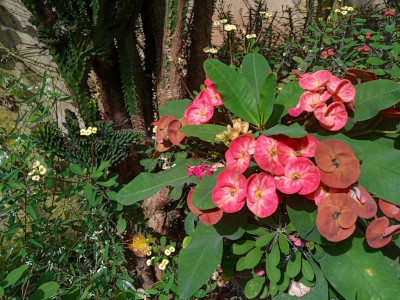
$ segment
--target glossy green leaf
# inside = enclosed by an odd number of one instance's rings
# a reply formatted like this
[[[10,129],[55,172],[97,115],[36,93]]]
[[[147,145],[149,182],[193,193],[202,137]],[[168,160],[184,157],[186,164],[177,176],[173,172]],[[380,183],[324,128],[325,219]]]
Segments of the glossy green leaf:
[[[240,272],[241,271],[245,270],[246,268],[245,262],[245,258],[244,256],[242,257],[237,261],[236,266],[236,270]]]
[[[267,121],[271,115],[272,114],[274,105],[276,88],[277,80],[276,73],[271,73],[266,79],[262,87],[259,102],[259,107],[261,118],[261,125],[265,125]]]
[[[258,127],[260,123],[260,119],[258,107],[258,102],[254,94],[252,87],[247,79],[228,66],[215,59],[209,59],[204,62],[204,67],[207,77],[215,83],[216,90],[221,93],[221,98],[226,108],[236,115],[244,120],[256,125]]]
[[[287,264],[286,269],[288,275],[293,278],[294,277],[298,275],[301,269],[301,263],[302,259],[301,258],[301,251],[297,251],[294,255],[293,254]]]
[[[210,277],[221,261],[222,255],[223,244],[221,235],[219,235],[213,226],[205,226],[203,223],[199,222],[188,246],[180,251],[178,258],[178,285],[179,295],[181,299],[189,299]]]
[[[301,297],[302,300],[316,300],[316,299],[320,300],[329,299],[328,296],[328,284],[321,270],[316,263],[312,260],[310,260],[310,263],[312,267],[315,274],[316,280],[315,284],[311,289],[310,293],[307,294]],[[280,294],[273,298],[273,300],[292,300],[299,299],[299,298],[295,296],[291,296],[287,293],[280,293]]]
[[[188,106],[189,105],[193,103],[194,102],[188,99],[181,99],[179,100],[171,100],[167,101],[160,107],[159,111],[160,117],[166,115],[170,115],[178,119],[182,117],[184,112]]]
[[[260,98],[260,94],[265,81],[271,70],[268,62],[265,57],[258,53],[252,53],[246,55],[243,60],[242,65],[241,71],[243,76],[249,81],[252,88],[255,96],[258,100]]]
[[[271,282],[276,283],[281,279],[281,270],[273,263],[272,262],[271,258],[267,257],[269,256],[267,254],[266,261],[266,273],[268,277]]]
[[[365,238],[353,237],[341,242],[328,247],[324,246],[325,254],[319,261],[322,270],[325,276],[335,289],[346,299],[355,299],[358,291],[365,289],[371,299],[393,299],[393,295],[398,295],[400,283],[395,270],[385,258],[380,249],[371,249],[365,242]]]
[[[210,209],[216,207],[212,200],[212,191],[216,184],[217,179],[220,173],[222,172],[223,168],[219,168],[217,171],[210,176],[204,176],[196,186],[192,196],[193,205],[197,208],[201,210],[205,210]]]
[[[268,136],[281,134],[294,138],[299,138],[303,137],[308,134],[307,133],[298,123],[294,123],[293,125],[289,126],[278,124],[273,127],[261,132],[261,134]]]
[[[27,265],[21,265],[21,266],[15,269],[14,269],[9,273],[7,275],[3,281],[1,282],[1,286],[4,288],[14,285],[24,274],[28,269],[30,267]]]
[[[257,247],[253,249],[246,254],[244,262],[246,269],[250,269],[256,266],[260,261],[264,252],[262,249]]]
[[[118,217],[117,226],[117,230],[119,233],[123,233],[125,231],[127,223],[125,219],[121,213]]]
[[[290,247],[288,242],[286,238],[283,233],[280,232],[279,235],[279,246],[282,253],[286,255],[289,254],[290,250]]]
[[[230,240],[236,240],[242,237],[245,232],[244,226],[247,221],[248,214],[244,209],[242,211],[235,213],[224,214],[221,220],[217,224],[213,225],[218,233],[222,236]]]
[[[29,298],[29,299],[34,300],[41,300],[48,299],[56,294],[58,290],[59,286],[60,285],[56,282],[52,281],[42,284]]]
[[[277,265],[279,264],[280,260],[280,250],[277,242],[275,240],[275,242],[272,247],[271,252],[267,254],[267,259],[270,260],[271,263],[276,266]]]
[[[290,219],[292,223],[301,237],[306,240],[311,241],[321,242],[321,237],[316,227],[317,206],[315,205],[314,201],[306,199],[305,197],[300,195],[295,194],[293,195],[288,195],[286,199],[287,209]]]
[[[387,62],[387,61],[382,59],[378,57],[369,57],[366,61],[366,63],[376,66],[378,66],[383,64]]]
[[[267,124],[268,127],[272,126],[278,123],[281,118],[288,113],[288,110],[295,107],[299,101],[302,93],[304,93],[304,90],[300,88],[298,82],[291,82],[285,85],[284,85],[282,90],[278,94],[275,100],[273,108],[273,112],[268,121]]]
[[[188,125],[181,128],[180,131],[191,137],[196,137],[207,142],[213,143],[215,140],[217,134],[227,130],[227,127],[225,126],[210,124],[202,124],[198,125]]]
[[[267,232],[264,228],[259,226],[260,225],[252,224],[246,224],[244,227],[247,233],[254,235],[263,235],[267,233]]]
[[[184,224],[185,231],[190,237],[193,233],[194,227],[194,221],[198,216],[198,215],[191,212],[186,216],[186,218]]]
[[[255,277],[247,282],[244,289],[244,293],[247,299],[252,299],[258,296],[260,293],[262,289],[265,282],[265,277]]]
[[[301,272],[302,274],[307,280],[312,281],[314,278],[314,273],[313,268],[312,268],[310,263],[305,259],[303,257],[301,267]]]
[[[397,82],[389,80],[384,79],[380,80],[376,80],[363,83],[355,86],[356,90],[355,102],[355,106],[354,121],[361,121],[369,119],[373,117],[378,114],[380,110],[387,108],[399,102],[400,96],[400,86]]]
[[[201,163],[197,160],[192,160],[194,159],[181,162],[174,167],[165,171],[157,173],[152,173],[142,172],[129,183],[120,190],[117,195],[117,202],[118,202],[124,205],[130,205],[154,195],[165,186],[171,186],[175,187],[180,186],[187,182],[190,182],[192,178],[187,175],[186,163],[192,166]]]
[[[255,247],[256,242],[252,240],[241,240],[232,244],[232,253],[236,255],[242,255],[246,253]]]
[[[256,240],[255,245],[258,247],[262,247],[266,245],[274,238],[275,234],[276,233],[266,233],[260,237]]]

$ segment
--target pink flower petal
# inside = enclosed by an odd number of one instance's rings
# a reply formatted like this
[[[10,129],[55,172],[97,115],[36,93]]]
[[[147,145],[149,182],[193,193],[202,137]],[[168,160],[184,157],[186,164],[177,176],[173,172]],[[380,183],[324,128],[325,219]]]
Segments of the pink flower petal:
[[[346,125],[348,116],[346,109],[343,103],[337,102],[332,102],[328,107],[324,104],[320,104],[316,106],[314,112],[316,118],[320,121],[321,126],[331,131],[336,131],[342,129]]]
[[[301,297],[307,294],[311,291],[311,288],[306,286],[300,282],[296,282],[292,280],[291,280],[289,285],[289,289],[288,291],[289,295],[299,297]]]
[[[262,173],[258,174],[254,174],[248,178],[247,183],[247,205],[250,211],[252,211],[257,217],[264,218],[272,214],[276,211],[279,202],[275,187],[274,178],[266,173]]]
[[[190,104],[184,113],[184,117],[187,117],[188,119],[189,124],[192,125],[207,124],[212,117],[214,112],[214,107],[210,104],[205,101],[200,99],[196,101],[197,97],[194,102],[195,103]]]
[[[288,114],[291,116],[296,117],[300,116],[304,111],[302,108],[292,108],[288,110]]]
[[[278,153],[278,140],[274,138],[261,135],[257,139],[255,148],[254,153],[254,157],[257,163],[260,167],[262,169],[275,175],[283,175],[284,169],[282,165],[279,161],[277,153]]]
[[[304,76],[300,79],[299,84],[301,88],[307,91],[312,91],[314,92],[320,90],[325,87],[325,86],[329,79],[332,75],[329,71],[323,70],[312,73],[306,76]]]
[[[229,213],[233,213],[238,211],[242,209],[245,203],[246,195],[246,177],[238,172],[227,170],[222,171],[218,177],[216,185],[213,190],[212,195],[212,199],[215,205],[221,209],[225,212]]]
[[[231,142],[230,147],[230,148],[233,152],[238,153],[243,151],[247,151],[250,155],[254,154],[254,150],[256,143],[255,139],[252,136],[248,135],[242,135],[237,137]]]
[[[236,155],[235,157],[231,150],[232,149],[230,149],[225,152],[226,165],[227,169],[241,173],[245,172],[250,164],[251,158],[249,153],[247,152],[243,152],[243,154]]]
[[[279,141],[278,146],[278,158],[282,165],[286,165],[290,160],[295,159],[301,157],[307,157],[309,158],[314,157],[316,148],[318,144],[318,140],[310,135],[306,135],[305,137],[299,138],[285,138]]]
[[[354,87],[350,81],[346,79],[342,80],[332,75],[327,84],[327,88],[329,93],[332,94],[332,98],[336,101],[344,103],[352,110],[354,111],[354,100],[356,93],[356,91]]]
[[[310,112],[314,111],[314,107],[320,103],[324,103],[330,98],[330,94],[327,92],[318,93],[306,91],[301,95],[300,100],[300,107],[304,110],[308,112]]]

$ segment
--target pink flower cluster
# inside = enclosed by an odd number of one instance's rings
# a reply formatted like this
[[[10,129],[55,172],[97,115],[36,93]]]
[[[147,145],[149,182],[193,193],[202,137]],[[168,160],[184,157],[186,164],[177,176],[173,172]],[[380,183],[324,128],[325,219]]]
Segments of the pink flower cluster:
[[[189,105],[185,111],[183,116],[188,118],[189,125],[207,124],[212,117],[214,112],[214,108],[220,105],[223,105],[221,98],[221,94],[215,90],[214,84],[211,80],[207,78],[204,83],[205,87],[196,97],[193,103]]]
[[[394,16],[395,14],[395,10],[391,9],[392,10],[389,10],[385,12],[385,16]]]
[[[309,135],[302,138],[291,138],[284,136],[259,136],[256,141],[252,136],[242,135],[233,140],[225,154],[227,166],[225,170],[220,173],[212,193],[212,200],[217,207],[228,213],[233,213],[241,210],[246,203],[250,211],[260,218],[264,218],[274,213],[278,206],[279,200],[277,190],[285,194],[295,194],[306,195],[315,191],[320,183],[320,174],[318,169],[310,159],[314,156],[318,141],[313,137]],[[252,174],[248,179],[241,173],[246,171],[250,164],[252,154],[258,166],[265,172]]]
[[[335,52],[331,49],[328,49],[328,51],[322,51],[321,54],[322,57],[325,58],[329,55],[333,55],[334,53]]]
[[[365,44],[363,47],[360,47],[356,50],[359,52],[363,51],[363,50],[367,52],[369,52],[371,50],[369,46]]]
[[[308,73],[301,75],[299,82],[300,87],[305,90],[295,108],[289,109],[289,115],[297,117],[304,112],[314,112],[315,117],[320,123],[322,127],[332,131],[337,131],[344,127],[347,121],[348,115],[345,105],[351,110],[354,111],[354,100],[356,92],[355,88],[349,80],[345,79],[342,80],[334,76],[329,71],[323,70],[312,73]]]

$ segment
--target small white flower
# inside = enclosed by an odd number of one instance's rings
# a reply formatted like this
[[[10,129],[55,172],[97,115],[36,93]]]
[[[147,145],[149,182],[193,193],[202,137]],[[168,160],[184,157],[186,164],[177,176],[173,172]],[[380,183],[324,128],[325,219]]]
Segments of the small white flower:
[[[167,265],[161,264],[157,267],[161,270],[165,270],[166,266]]]
[[[146,261],[146,265],[149,266],[151,265],[152,260],[151,259],[147,259]]]
[[[205,47],[204,49],[203,47],[203,52],[208,53],[209,53],[211,48],[207,47]]]
[[[347,15],[348,12],[346,11],[342,11],[341,14],[343,15]]]
[[[166,256],[167,254],[167,256],[171,255],[171,251],[168,249],[167,248],[164,252]]]
[[[210,48],[209,53],[216,54],[218,51],[216,48]]]
[[[149,250],[147,253],[147,256],[151,256],[152,252],[152,251]]]
[[[251,39],[252,38],[252,34],[250,34],[246,35],[247,40],[248,39]]]
[[[28,176],[30,176],[34,174],[35,172],[34,168],[33,170],[31,170],[28,174]]]
[[[267,18],[272,17],[272,13],[266,13],[266,15],[265,15]]]
[[[221,22],[220,23],[224,24],[228,22],[228,20],[227,19],[223,19],[219,21]]]
[[[252,38],[256,38],[258,36],[256,34],[252,34]]]
[[[214,26],[218,26],[222,23],[221,22],[217,20],[213,22],[213,23]]]
[[[39,181],[40,180],[40,176],[36,175],[34,176],[32,176],[32,180],[35,181]]]
[[[39,166],[40,165],[40,161],[38,160],[36,160],[32,166],[32,168],[35,168]]]
[[[353,7],[348,7],[347,11],[351,12],[355,10],[354,9]]]
[[[266,11],[260,11],[259,14],[261,15],[265,15],[266,13]]]
[[[91,134],[92,133],[96,134],[97,132],[97,127],[93,127],[91,130]]]
[[[43,175],[45,174],[47,170],[46,169],[43,165],[40,165],[39,168],[39,172],[42,176]]]
[[[169,261],[167,259],[163,259],[162,262],[162,264],[167,265],[168,265]]]
[[[225,24],[224,29],[229,32],[230,31],[236,30],[238,28],[234,25],[230,24]]]
[[[340,13],[342,11],[339,9],[335,9],[334,13],[335,12],[336,13]]]
[[[171,252],[175,252],[175,247],[171,246],[170,245],[169,251]]]

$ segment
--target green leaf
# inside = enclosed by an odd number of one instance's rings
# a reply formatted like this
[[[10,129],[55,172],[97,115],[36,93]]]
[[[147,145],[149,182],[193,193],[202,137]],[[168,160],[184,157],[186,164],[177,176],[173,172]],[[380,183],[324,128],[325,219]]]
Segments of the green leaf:
[[[258,107],[258,102],[256,98],[249,82],[245,77],[239,74],[234,70],[216,59],[209,59],[204,62],[204,68],[208,78],[214,82],[216,90],[221,93],[222,102],[230,111],[239,117],[257,126],[260,124],[260,117]]]
[[[198,125],[188,125],[181,128],[180,131],[191,137],[196,137],[207,142],[213,143],[215,140],[217,134],[227,130],[227,127],[225,126],[210,124],[202,124]]]
[[[263,286],[265,282],[265,277],[255,277],[247,282],[244,289],[244,293],[247,299],[252,299],[258,296],[261,291]]]
[[[191,212],[186,216],[186,218],[184,224],[185,231],[190,237],[193,233],[194,227],[194,221],[198,215]]]
[[[71,171],[75,174],[83,176],[81,175],[83,175],[83,171],[81,167],[77,164],[71,163],[69,167]]]
[[[394,80],[398,80],[400,76],[400,67],[396,64],[395,63],[392,67],[390,72],[392,77]]]
[[[243,60],[242,65],[241,71],[243,76],[249,81],[252,88],[253,88],[254,94],[258,101],[259,97],[260,99],[260,94],[264,83],[271,70],[271,68],[268,62],[265,57],[258,53],[252,53],[246,55]]]
[[[182,117],[183,117],[184,111],[187,109],[188,105],[192,104],[194,102],[188,99],[182,99],[180,100],[171,100],[166,102],[160,107],[159,111],[160,117],[164,116],[165,115],[170,115],[178,119]]]
[[[272,126],[278,123],[281,118],[288,113],[288,110],[295,107],[299,101],[300,97],[305,90],[301,89],[298,82],[291,82],[285,85],[284,85],[282,89],[278,94],[275,101],[273,108],[273,112],[270,118],[267,123],[268,127]]]
[[[194,233],[190,244],[185,248],[180,251],[178,259],[178,285],[179,295],[181,299],[189,299],[210,277],[217,267],[221,260],[223,247],[222,237],[217,232],[213,226],[206,227],[203,223],[199,222]]]
[[[236,240],[242,237],[245,232],[244,226],[247,222],[248,212],[244,210],[234,213],[224,214],[221,220],[217,224],[213,225],[219,234],[224,237],[230,240]]]
[[[277,80],[276,73],[271,73],[266,79],[262,87],[261,93],[259,101],[259,107],[261,118],[261,124],[263,127],[271,115],[273,111],[275,96]]]
[[[256,240],[255,245],[258,247],[262,247],[266,245],[274,238],[275,234],[276,233],[266,233],[260,237]]]
[[[376,66],[382,65],[383,64],[387,62],[387,61],[377,57],[369,57],[366,61],[366,63]]]
[[[399,102],[400,96],[400,85],[396,82],[389,80],[384,79],[380,80],[376,80],[363,83],[355,86],[356,90],[355,103],[355,108],[354,121],[361,121],[369,119],[373,117],[378,114],[380,110],[387,108]]]
[[[273,127],[261,132],[261,134],[268,136],[281,134],[294,138],[299,138],[303,137],[308,134],[307,133],[298,123],[295,123],[290,126],[282,125],[283,124],[278,124]]]
[[[312,281],[314,278],[314,273],[313,268],[312,268],[310,263],[305,259],[303,257],[302,262],[301,272],[302,274],[307,280]]]
[[[214,209],[215,205],[212,200],[212,191],[216,184],[217,179],[220,173],[222,172],[223,168],[220,168],[214,173],[210,176],[204,176],[197,185],[194,192],[192,197],[193,205],[197,208],[201,210]]]
[[[261,248],[256,247],[246,254],[244,262],[246,269],[250,269],[254,267],[259,263],[264,252]]]
[[[242,255],[246,253],[255,247],[255,244],[256,242],[252,240],[241,240],[232,244],[232,250],[233,254],[238,255]]]
[[[312,260],[310,260],[310,263],[312,267],[315,274],[316,280],[315,284],[311,289],[310,293],[307,294],[301,297],[302,300],[312,300],[321,299],[321,300],[325,299],[329,299],[328,296],[328,284],[321,270],[316,263]],[[298,297],[294,296],[290,296],[289,294],[285,293],[280,293],[279,295],[273,298],[273,300],[292,300],[299,299]]]
[[[14,285],[24,274],[28,269],[30,267],[27,265],[21,265],[21,266],[17,268],[12,270],[5,278],[1,283],[1,286],[4,288]]]
[[[266,261],[266,273],[268,277],[271,282],[276,283],[281,279],[281,270],[275,265],[269,257],[267,254]]]
[[[279,246],[282,253],[286,255],[289,254],[290,250],[289,244],[287,240],[284,235],[280,232],[279,235]]]
[[[316,227],[317,206],[315,205],[314,201],[304,198],[306,197],[295,194],[293,195],[287,195],[286,201],[288,214],[292,223],[301,237],[306,240],[311,241],[321,242],[321,237]]]
[[[118,192],[116,201],[124,205],[130,205],[154,195],[165,186],[170,186],[175,187],[180,186],[187,182],[191,181],[191,178],[187,175],[186,163],[193,166],[199,164],[199,160],[190,159],[179,163],[174,167],[165,171],[157,173],[152,173],[142,172],[129,183],[126,185]]]
[[[292,255],[286,267],[286,271],[289,276],[290,277],[294,277],[298,275],[301,269],[301,263],[302,259],[301,256],[301,251],[297,251],[294,255]]]
[[[118,217],[117,226],[117,230],[119,233],[123,233],[125,231],[127,224],[127,223],[125,219],[121,214]]]
[[[385,258],[380,249],[372,249],[367,246],[364,238],[359,238],[353,237],[329,247],[323,247],[325,251],[325,255],[319,260],[320,265],[324,275],[333,287],[346,299],[355,299],[357,292],[363,289],[369,294],[369,299],[392,299],[394,295],[398,295],[400,283],[395,270],[388,262]]]
[[[273,246],[270,253],[267,254],[267,259],[270,260],[271,264],[275,265],[275,266],[279,264],[280,260],[280,252],[277,241],[273,245]]]
[[[59,286],[60,285],[56,282],[53,281],[42,284],[29,298],[31,300],[42,300],[47,299],[53,296],[57,293]]]

